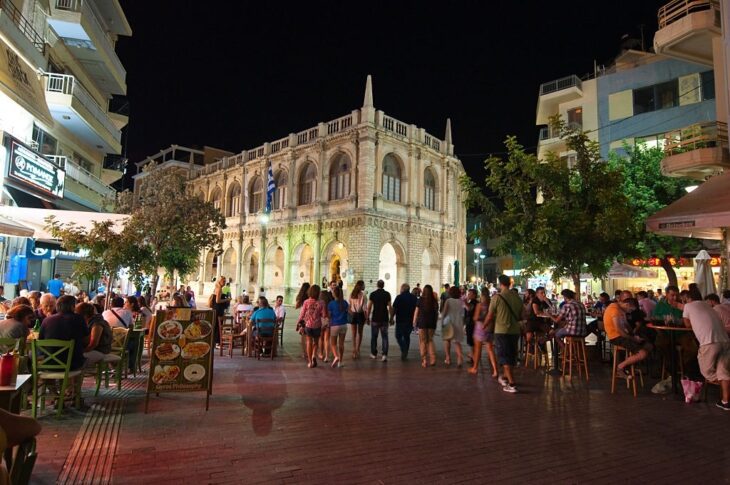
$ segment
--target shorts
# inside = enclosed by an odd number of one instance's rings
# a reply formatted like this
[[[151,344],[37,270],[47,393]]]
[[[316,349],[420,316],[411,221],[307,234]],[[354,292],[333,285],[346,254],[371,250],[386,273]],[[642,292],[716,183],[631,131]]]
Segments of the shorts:
[[[651,344],[645,343],[640,343],[633,339],[624,337],[620,336],[622,337],[617,337],[608,341],[613,345],[617,345],[625,348],[629,351],[633,353],[637,353],[642,350],[651,350]]]
[[[356,312],[352,314],[352,319],[351,324],[356,325],[364,325],[365,323],[365,319],[364,312]]]
[[[347,325],[345,324],[339,324],[337,325],[331,325],[330,328],[330,336],[332,337],[336,337],[340,335],[345,336],[347,333]]]
[[[730,380],[730,342],[719,342],[700,346],[697,357],[701,372],[707,381],[717,381]]]
[[[322,328],[305,327],[305,335],[309,337],[314,339],[318,339],[321,335]]]
[[[516,366],[518,346],[520,335],[516,334],[494,334],[495,351],[497,359],[499,365]]]

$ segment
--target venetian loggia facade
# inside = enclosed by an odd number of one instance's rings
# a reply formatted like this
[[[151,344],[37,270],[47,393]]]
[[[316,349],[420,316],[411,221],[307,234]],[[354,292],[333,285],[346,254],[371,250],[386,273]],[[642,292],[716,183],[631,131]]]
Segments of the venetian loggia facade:
[[[252,296],[264,288],[268,296],[282,294],[290,302],[303,282],[320,283],[324,280],[342,280],[346,290],[357,280],[364,280],[369,291],[380,277],[393,294],[402,283],[438,286],[453,279],[455,262],[464,263],[466,254],[466,213],[458,181],[464,170],[460,160],[455,157],[448,120],[444,140],[433,137],[417,126],[403,123],[374,108],[371,81],[368,76],[363,106],[340,118],[203,166],[190,170],[190,182],[195,192],[221,209],[226,215],[222,254],[217,255],[212,251],[202,254],[199,271],[188,283],[201,294],[210,294],[215,277],[222,275],[233,279],[232,290],[238,294],[245,290]],[[267,171],[271,163],[276,186],[269,221],[263,225],[261,216],[266,204]]]

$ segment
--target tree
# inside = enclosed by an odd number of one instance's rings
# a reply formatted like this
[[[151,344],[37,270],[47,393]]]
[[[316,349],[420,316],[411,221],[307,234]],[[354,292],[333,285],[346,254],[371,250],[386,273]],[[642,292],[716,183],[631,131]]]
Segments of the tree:
[[[568,128],[562,120],[555,118],[550,123],[565,141],[567,148],[575,153],[575,163],[571,164],[550,152],[544,161],[539,161],[535,155],[527,153],[513,136],[506,139],[507,158],[490,157],[484,164],[487,172],[486,189],[494,195],[490,198],[470,179],[462,178],[461,184],[467,195],[467,205],[482,210],[488,221],[481,237],[499,237],[498,253],[517,251],[525,256],[524,271],[528,274],[550,267],[554,278],[570,277],[579,294],[581,273],[588,272],[597,277],[605,275],[613,261],[632,247],[633,229],[627,198],[621,191],[622,177],[620,172],[601,161],[598,144],[581,131]]]
[[[125,225],[125,230],[136,243],[137,247],[143,248],[144,260],[141,264],[152,278],[152,290],[156,290],[159,278],[157,269],[162,267],[171,279],[175,274],[184,275],[192,273],[198,268],[200,252],[208,248],[219,252],[222,241],[222,229],[226,228],[224,215],[210,203],[195,196],[187,185],[186,175],[174,170],[159,170],[157,164],[148,164],[144,170],[148,175],[149,182],[140,184],[138,193],[134,194],[128,191],[119,194],[116,206],[117,211],[131,214]]]
[[[123,230],[115,231],[113,222],[109,221],[99,222],[95,221],[89,230],[74,223],[64,225],[58,222],[53,215],[46,218],[48,230],[53,237],[60,239],[65,249],[69,251],[88,250],[88,257],[74,263],[75,274],[94,282],[100,278],[107,278],[109,288],[113,286],[114,280],[122,268],[128,268],[130,277],[135,284],[140,285],[144,275],[144,262],[148,256],[145,248],[137,248],[129,233]]]
[[[646,230],[646,222],[647,218],[684,195],[685,187],[697,183],[691,180],[664,176],[661,171],[661,162],[665,155],[661,148],[647,148],[640,145],[632,146],[624,145],[625,157],[613,152],[609,156],[609,165],[623,174],[622,190],[627,196],[632,214],[632,219],[636,236],[630,256],[644,259],[656,256],[667,274],[669,284],[677,286],[677,274],[669,256],[675,256],[678,262],[680,255],[688,250],[699,249],[701,243],[695,239],[660,235]]]

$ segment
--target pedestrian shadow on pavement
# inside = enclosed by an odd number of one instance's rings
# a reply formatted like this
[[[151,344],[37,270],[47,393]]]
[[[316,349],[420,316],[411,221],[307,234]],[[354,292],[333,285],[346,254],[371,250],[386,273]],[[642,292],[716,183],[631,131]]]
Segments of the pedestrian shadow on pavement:
[[[273,411],[281,407],[287,398],[287,389],[285,377],[281,371],[277,370],[273,370],[265,374],[265,381],[253,383],[242,397],[244,405],[252,410],[251,418],[252,428],[254,432],[257,436],[265,436],[269,435],[273,427]],[[252,384],[249,379],[248,384]]]

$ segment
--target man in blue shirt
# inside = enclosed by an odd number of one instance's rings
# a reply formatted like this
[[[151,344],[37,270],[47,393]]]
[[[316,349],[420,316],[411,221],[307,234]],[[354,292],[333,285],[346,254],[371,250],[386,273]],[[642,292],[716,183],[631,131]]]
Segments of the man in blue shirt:
[[[58,299],[61,295],[61,291],[64,286],[64,284],[60,277],[60,274],[55,274],[53,279],[48,282],[48,292],[52,294]]]
[[[250,318],[252,324],[253,334],[254,338],[263,337],[272,337],[274,333],[274,329],[276,324],[276,315],[274,311],[270,306],[266,297],[259,297],[258,302],[258,309],[255,310]],[[265,353],[266,349],[261,350]]]

